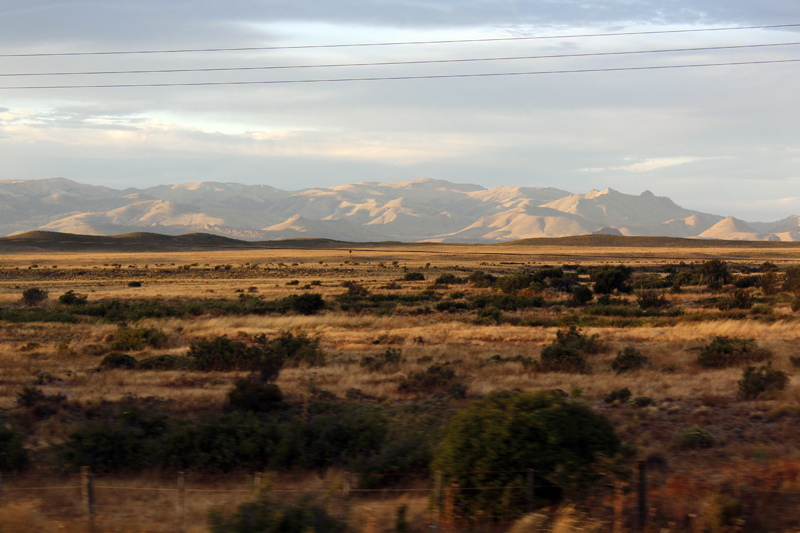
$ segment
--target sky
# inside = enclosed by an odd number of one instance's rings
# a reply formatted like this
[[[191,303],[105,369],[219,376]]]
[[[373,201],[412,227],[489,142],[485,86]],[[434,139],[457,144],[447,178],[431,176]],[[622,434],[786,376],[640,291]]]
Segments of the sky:
[[[596,0],[239,0],[235,2],[158,0],[118,1],[0,0],[0,180],[58,177],[116,188],[205,181],[263,184],[289,190],[366,181],[379,182],[428,178],[495,186],[556,187],[580,194],[609,187],[633,195],[649,190],[687,208],[754,221],[769,221],[800,214],[800,108],[800,27],[724,30],[720,28],[800,24],[800,5],[794,0]],[[47,89],[53,86],[184,83],[253,82],[257,84]],[[258,50],[51,56],[30,54],[214,49],[271,48]],[[307,82],[328,80],[533,72],[538,74],[388,80]],[[74,72],[247,68],[251,70],[78,75]],[[702,64],[782,61],[786,62],[702,67],[652,68]],[[323,45],[464,41],[470,42],[333,47]],[[354,63],[437,62],[393,65],[353,65]],[[707,48],[777,44],[773,46],[715,49]]]

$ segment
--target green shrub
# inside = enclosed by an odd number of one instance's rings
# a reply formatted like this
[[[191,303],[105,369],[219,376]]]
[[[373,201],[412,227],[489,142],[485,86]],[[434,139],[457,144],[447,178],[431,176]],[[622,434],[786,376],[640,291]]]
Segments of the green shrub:
[[[715,439],[708,431],[701,427],[697,426],[692,426],[694,427],[684,429],[678,434],[677,443],[679,447],[692,449],[709,448],[715,445]]]
[[[283,332],[275,339],[270,341],[263,334],[255,339],[256,344],[262,346],[265,357],[269,355],[282,361],[284,366],[295,367],[302,365],[313,366],[321,366],[325,364],[326,357],[319,343],[319,339],[312,339],[303,334],[295,335],[289,332]]]
[[[443,364],[435,364],[428,367],[425,371],[419,372],[412,372],[407,376],[400,380],[398,387],[398,391],[402,393],[422,393],[426,394],[445,393],[458,397],[464,397],[466,393],[466,389],[462,378],[456,374],[455,370],[448,363]]]
[[[742,378],[738,383],[739,396],[746,400],[756,399],[761,395],[784,389],[790,379],[785,372],[778,370],[773,370],[770,362],[766,365],[762,365],[757,369],[753,366],[748,366],[744,369]]]
[[[719,301],[717,306],[719,310],[725,311],[735,309],[750,309],[752,306],[752,295],[744,289],[735,289],[730,295],[723,298]]]
[[[116,350],[131,350],[135,351],[142,350],[149,346],[156,348],[163,348],[167,346],[169,340],[169,336],[160,330],[152,328],[134,328],[122,327],[115,333],[112,347]]]
[[[603,399],[605,403],[612,403],[616,401],[623,402],[627,402],[631,398],[632,394],[630,390],[627,387],[619,389],[616,389],[607,394]]]
[[[188,367],[189,361],[187,357],[167,354],[158,355],[144,358],[138,361],[136,367],[137,370],[162,370],[166,371],[183,369]]]
[[[599,353],[602,347],[597,334],[588,336],[580,332],[575,326],[571,326],[567,331],[557,331],[557,337],[550,345],[545,347],[541,353],[540,371],[571,372],[584,372],[588,370],[586,355]]]
[[[647,396],[637,396],[628,401],[628,405],[635,407],[646,407],[650,406],[657,405],[657,401]]]
[[[128,282],[127,286],[133,288],[138,288],[142,286],[142,282],[138,281],[132,281]]]
[[[424,281],[425,277],[423,273],[419,272],[407,272],[404,276],[403,280],[406,281]]]
[[[375,355],[369,355],[363,356],[359,364],[362,367],[371,372],[375,372],[387,370],[396,371],[401,363],[403,362],[402,350],[389,348],[385,351]]]
[[[478,309],[475,322],[478,324],[482,324],[484,325],[492,323],[500,323],[502,319],[502,314],[500,310],[496,307],[492,306],[484,307]]]
[[[593,474],[602,457],[611,458],[622,449],[612,426],[606,418],[592,411],[585,403],[541,391],[535,394],[504,392],[492,393],[484,399],[473,401],[468,408],[457,414],[447,426],[432,466],[444,473],[446,483],[455,482],[464,490],[456,492],[456,503],[459,512],[468,515],[512,516],[525,510],[525,493],[509,488],[525,484],[525,473],[518,473],[523,467],[537,470],[537,493],[545,497],[556,497],[564,492],[574,495],[602,478]],[[468,490],[474,487],[483,487],[497,490]]]
[[[11,473],[15,473],[24,469],[29,463],[29,458],[23,443],[25,436],[6,424],[0,424],[0,472]]]
[[[260,497],[257,501],[240,504],[232,514],[228,516],[213,509],[209,514],[209,528],[212,533],[307,533],[311,532],[330,533],[343,533],[349,530],[346,522],[330,516],[322,505],[318,504],[308,497],[304,497],[296,504],[289,503],[285,498],[275,499],[268,495]]]
[[[722,368],[763,361],[771,357],[771,352],[758,346],[754,340],[750,339],[729,338],[722,336],[716,336],[712,342],[700,348],[700,354],[697,359],[699,365],[706,368]]]
[[[593,270],[591,274],[591,279],[594,283],[594,292],[598,294],[609,294],[615,291],[622,293],[629,293],[632,289],[630,284],[630,280],[633,272],[633,268],[622,265],[616,266],[604,265]]]
[[[654,290],[647,290],[640,292],[637,296],[637,303],[641,309],[662,308],[668,306],[670,303],[668,299],[664,296],[662,292]]]
[[[24,386],[16,395],[16,404],[29,410],[36,418],[46,418],[55,414],[59,411],[66,400],[66,396],[60,393],[49,395],[44,392],[40,389],[34,386]]]
[[[26,306],[31,306],[37,305],[48,299],[48,292],[45,290],[33,287],[25,289],[22,294],[22,299]]]
[[[239,380],[234,388],[227,395],[227,407],[233,410],[259,412],[267,412],[273,409],[283,401],[283,396],[279,387],[273,383],[265,383],[253,380]]]
[[[736,525],[737,519],[742,516],[743,510],[742,502],[735,498],[726,495],[718,494],[712,498],[708,506],[709,524],[709,531],[712,533],[721,533],[731,531]]]
[[[722,286],[731,282],[732,278],[727,266],[727,262],[717,259],[713,259],[703,263],[700,268],[700,272],[701,282],[706,284],[709,288],[715,291],[721,289]]]
[[[573,302],[579,305],[585,305],[589,303],[594,298],[594,294],[592,290],[588,287],[583,285],[576,285],[572,291],[572,298]]]
[[[800,368],[800,356],[789,355],[789,361],[792,367],[795,368]]]
[[[58,302],[62,304],[69,305],[82,305],[87,303],[87,296],[85,295],[75,293],[73,290],[69,290],[58,297]]]
[[[474,271],[467,277],[467,281],[473,284],[475,288],[486,288],[493,287],[497,281],[497,277],[493,275],[486,273],[482,271]]]
[[[621,350],[611,362],[611,369],[618,374],[629,371],[638,370],[643,368],[649,364],[649,359],[638,350],[632,346],[628,346]]]
[[[450,273],[442,274],[435,279],[434,283],[438,285],[445,285],[465,283],[463,279],[454,275]]]
[[[325,308],[325,302],[321,295],[316,293],[308,293],[300,295],[292,295],[282,300],[282,305],[286,306],[293,312],[304,315],[313,315]]]
[[[138,362],[136,358],[128,354],[119,352],[112,352],[105,356],[100,363],[100,368],[111,369],[133,369],[137,367]]]

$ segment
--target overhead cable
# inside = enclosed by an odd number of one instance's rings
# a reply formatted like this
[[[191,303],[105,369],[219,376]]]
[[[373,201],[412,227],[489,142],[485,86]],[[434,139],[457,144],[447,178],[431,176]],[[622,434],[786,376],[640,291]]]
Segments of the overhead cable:
[[[254,51],[311,49],[326,48],[373,47],[425,45],[515,41],[550,39],[584,38],[622,36],[692,33],[764,29],[783,29],[800,27],[800,23],[789,24],[722,27],[624,32],[612,32],[583,34],[549,35],[443,40],[360,43],[273,46],[257,47],[218,48],[142,50],[105,51],[85,52],[48,52],[38,53],[0,54],[0,58],[23,57],[55,57],[78,56],[115,55],[196,53]]]

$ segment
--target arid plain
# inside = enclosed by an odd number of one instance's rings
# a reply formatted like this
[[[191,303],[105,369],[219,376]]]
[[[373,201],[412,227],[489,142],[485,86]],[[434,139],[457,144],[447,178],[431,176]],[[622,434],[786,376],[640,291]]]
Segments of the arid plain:
[[[233,384],[250,373],[242,370],[149,369],[102,366],[109,353],[124,352],[137,361],[160,356],[184,357],[193,345],[223,336],[246,344],[290,334],[317,342],[325,360],[284,366],[276,380],[286,404],[303,407],[318,401],[400,407],[435,403],[438,409],[453,413],[490,392],[556,390],[609,418],[622,442],[637,446],[633,460],[645,460],[656,473],[651,488],[652,522],[667,530],[686,531],[685,516],[699,516],[707,530],[726,531],[745,521],[756,531],[787,531],[800,525],[800,513],[783,509],[800,497],[799,418],[800,319],[788,279],[800,260],[800,247],[792,244],[586,238],[533,241],[496,245],[384,244],[237,250],[200,248],[153,252],[112,250],[72,252],[25,248],[0,256],[0,306],[4,312],[0,340],[0,405],[11,425],[21,428],[29,461],[23,472],[51,477],[68,473],[71,466],[54,451],[80,423],[91,406],[129,402],[143,406],[155,403],[170,416],[191,420],[225,410]],[[580,368],[547,367],[541,354],[571,328],[598,347],[587,352]],[[766,363],[789,378],[785,384],[744,397],[740,383],[747,362]],[[84,314],[64,295],[70,291],[91,306],[116,300],[135,306],[143,302],[180,311],[121,315]],[[704,365],[698,358],[715,339],[733,340],[762,354],[730,364]],[[629,268],[625,290],[577,298],[575,287],[595,287],[598,268]],[[611,497],[582,511],[595,518],[597,529],[630,526],[614,514],[613,497],[622,498],[621,507],[633,509],[634,496]],[[308,470],[295,465],[283,473],[310,486],[341,474],[347,465],[334,461]],[[375,531],[393,530],[393,510],[365,519],[369,494],[351,512]],[[259,303],[281,301],[304,295],[320,295],[322,303],[311,312],[300,308],[259,308]],[[412,529],[428,527],[429,505],[406,497]],[[44,527],[78,527],[44,506],[37,511]],[[697,447],[680,440],[683,430],[700,427],[713,440]],[[715,260],[727,269],[719,288],[704,277],[704,265]],[[133,525],[129,531],[168,531],[172,518]],[[20,395],[33,389],[54,401],[50,411]],[[209,499],[186,526],[203,532],[205,511],[216,503]],[[22,302],[23,292],[33,287],[47,292],[47,298],[27,306]],[[435,366],[443,383],[412,383]],[[639,355],[632,367],[620,367],[620,357],[627,348]],[[139,331],[146,341],[125,346],[118,341]],[[146,332],[158,332],[158,342],[148,342]],[[766,276],[775,282],[773,290],[762,287]],[[4,507],[18,514],[23,502]],[[228,470],[241,475],[248,469],[239,465]],[[155,466],[142,474],[169,471]],[[738,501],[726,507],[722,495]],[[125,530],[118,520],[109,530]],[[501,282],[519,279],[523,286]]]

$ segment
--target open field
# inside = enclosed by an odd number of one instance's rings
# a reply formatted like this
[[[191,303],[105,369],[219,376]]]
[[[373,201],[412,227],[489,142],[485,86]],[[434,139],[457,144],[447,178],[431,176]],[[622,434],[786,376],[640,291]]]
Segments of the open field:
[[[248,368],[202,369],[185,363],[165,369],[100,368],[110,352],[125,352],[138,361],[165,355],[183,361],[193,347],[221,336],[248,346],[287,334],[316,342],[325,359],[284,365],[276,381],[284,397],[283,418],[323,416],[325,401],[344,409],[365,405],[400,428],[424,418],[426,446],[436,444],[441,426],[471,401],[501,389],[528,392],[557,389],[610,419],[621,441],[637,445],[636,457],[661,467],[652,487],[654,497],[671,503],[658,505],[653,519],[666,529],[685,531],[685,514],[712,513],[705,506],[719,494],[732,495],[745,507],[736,514],[756,531],[783,531],[800,524],[800,513],[776,519],[766,503],[741,494],[749,490],[800,490],[800,477],[790,465],[799,464],[800,376],[800,320],[786,268],[800,264],[800,248],[779,243],[645,242],[648,246],[561,240],[556,243],[511,243],[503,245],[374,244],[318,249],[241,249],[122,253],[34,251],[24,247],[0,257],[0,406],[9,425],[21,432],[31,462],[22,472],[46,476],[74,472],[75,465],[59,446],[72,446],[69,433],[99,421],[116,425],[117,409],[139,409],[191,424],[230,413],[229,393],[238,381],[252,375]],[[746,365],[740,362],[710,367],[698,363],[701,350],[717,337],[748,340],[766,355],[751,360],[788,374],[786,386],[744,399],[738,385]],[[326,455],[322,458],[252,464],[208,462],[209,467],[184,466],[189,472],[249,474],[263,468],[300,476],[310,485],[337,472],[367,468],[352,457]],[[600,345],[576,369],[546,367],[542,354],[571,326]],[[575,286],[596,287],[595,267],[623,264],[632,269],[628,283],[633,289],[578,304],[573,295]],[[713,292],[700,277],[704,262],[723,259],[731,275],[722,288]],[[715,439],[711,447],[688,448],[677,443],[679,432],[698,425]],[[645,358],[641,368],[614,372],[619,353],[630,346]],[[762,276],[774,266],[783,289],[765,295]],[[23,290],[44,289],[50,297],[29,307],[21,302]],[[177,467],[153,463],[123,474],[174,473]],[[644,290],[656,291],[667,301],[647,310],[639,303]],[[392,517],[382,517],[380,526],[362,517],[359,527],[393,531]],[[312,294],[321,296],[319,308],[291,307]],[[635,401],[604,401],[611,392],[625,389]],[[401,473],[430,474],[427,464],[409,463]],[[429,521],[427,506],[416,499],[413,515]],[[527,273],[523,287],[504,286],[502,281]],[[87,297],[85,302],[58,301],[68,291]],[[700,500],[686,487],[709,484]],[[433,367],[439,382],[419,385]],[[158,342],[129,340],[156,331]],[[609,502],[597,517],[610,527]],[[533,282],[534,273],[561,269]],[[724,307],[735,295],[746,304]],[[24,403],[31,389],[43,395]],[[110,462],[96,467],[117,474]],[[202,513],[192,521],[202,531]],[[169,530],[164,524],[148,530]]]

